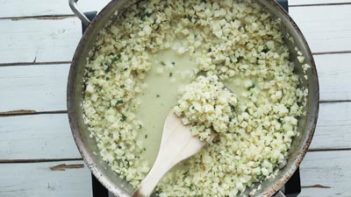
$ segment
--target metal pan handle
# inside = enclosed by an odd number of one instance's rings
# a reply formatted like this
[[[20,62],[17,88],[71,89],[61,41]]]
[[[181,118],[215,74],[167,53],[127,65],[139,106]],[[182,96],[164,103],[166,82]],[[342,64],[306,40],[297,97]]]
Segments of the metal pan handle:
[[[78,9],[77,4],[78,0],[69,0],[69,5],[74,14],[77,15],[82,22],[85,26],[88,26],[91,22],[85,14]]]

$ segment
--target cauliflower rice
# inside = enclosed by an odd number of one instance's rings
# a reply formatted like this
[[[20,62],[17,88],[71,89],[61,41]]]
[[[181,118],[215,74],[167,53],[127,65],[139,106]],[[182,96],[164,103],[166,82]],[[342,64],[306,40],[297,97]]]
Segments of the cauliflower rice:
[[[194,136],[198,136],[201,140],[205,140],[209,142],[212,142],[213,137],[219,133],[230,132],[229,127],[235,117],[235,111],[237,100],[236,96],[223,86],[225,85],[218,81],[218,77],[215,75],[206,77],[200,76],[192,83],[188,85],[184,88],[182,97],[179,99],[178,104],[173,108],[176,115],[182,118],[182,123],[186,125],[190,124],[192,127],[191,131]]]
[[[305,112],[307,89],[301,88],[301,80],[294,72],[294,60],[288,59],[291,53],[285,44],[284,35],[280,31],[280,21],[275,19],[258,4],[253,1],[233,0],[150,0],[137,3],[121,14],[100,32],[86,65],[84,82],[85,86],[83,108],[85,122],[100,151],[100,155],[118,175],[136,187],[149,171],[152,164],[145,155],[150,144],[146,143],[151,122],[143,121],[138,112],[145,110],[143,96],[149,94],[159,87],[147,82],[157,77],[170,87],[178,87],[168,91],[172,92],[171,97],[162,91],[156,94],[151,101],[152,106],[168,111],[174,107],[175,112],[182,117],[184,122],[193,125],[193,133],[205,141],[212,132],[218,133],[216,139],[198,154],[180,164],[165,176],[156,189],[159,196],[232,196],[243,195],[246,190],[253,191],[260,183],[273,176],[285,164],[293,138],[298,135],[297,128],[298,120]],[[163,52],[174,53],[174,57],[187,57],[191,59],[188,64],[173,59],[167,62],[157,60]],[[309,68],[299,50],[298,60],[303,66],[305,73]],[[170,100],[168,106],[155,103]],[[163,130],[155,129],[159,136]]]

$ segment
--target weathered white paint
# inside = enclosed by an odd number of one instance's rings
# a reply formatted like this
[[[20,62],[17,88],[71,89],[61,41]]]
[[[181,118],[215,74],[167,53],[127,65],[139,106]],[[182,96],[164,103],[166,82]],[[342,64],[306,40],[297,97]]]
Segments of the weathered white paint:
[[[79,19],[72,17],[67,18],[48,19],[0,20],[0,27],[7,27],[5,28],[0,28],[0,44],[0,63],[31,62],[35,61],[38,62],[63,61],[70,61],[76,46],[81,36],[81,25]],[[351,26],[351,20],[347,19],[351,17],[351,5],[345,5],[343,6],[336,6],[294,7],[289,10],[291,14],[305,34],[313,52],[319,52],[338,51],[351,50],[351,29],[347,27]],[[326,13],[334,13],[332,14],[324,14]],[[305,16],[308,12],[308,17]]]
[[[0,20],[0,64],[18,62],[39,62],[62,61],[70,61],[72,57],[77,44],[81,36],[81,24],[79,19],[74,17],[68,17],[70,18],[47,19],[36,19],[14,20],[8,19],[4,20]]]
[[[0,117],[0,160],[10,160],[31,159],[29,160],[46,159],[75,158],[81,158],[73,141],[66,114],[44,114],[42,115],[14,116],[10,117]],[[316,131],[310,149],[338,149],[351,148],[351,102],[344,103],[333,103],[321,104],[320,109],[320,113]]]
[[[60,15],[73,14],[68,4],[68,0],[10,0],[0,0],[0,18],[7,17],[24,17],[33,16],[54,15]],[[78,0],[78,7],[83,11],[91,11],[95,10],[98,11],[102,9],[110,0]]]
[[[50,18],[13,20],[9,19],[0,19],[0,64],[24,62],[59,62],[70,61],[74,50],[80,38],[81,29],[79,20],[74,17],[54,18]],[[73,142],[67,120],[66,114],[47,115],[0,117],[0,160],[43,159],[77,158],[79,154]],[[69,64],[52,64],[5,67],[0,67],[0,112],[11,110],[28,109],[40,111],[65,110],[65,89]],[[73,162],[31,163],[0,164],[0,196],[9,197],[15,196],[90,197],[91,191],[90,172],[86,169],[71,169],[64,171],[53,171],[48,168],[62,163],[71,164],[82,163],[82,161]],[[308,4],[351,3],[351,0],[289,0],[290,5],[303,5],[298,7],[291,7],[289,11],[304,33],[314,53],[351,51],[351,19],[351,5],[342,5],[302,6]],[[340,196],[345,197],[351,196],[350,180],[351,174],[350,167],[351,163],[350,156],[351,151],[328,151],[326,152],[312,152],[308,153],[301,167],[302,184],[306,187],[300,196],[313,197],[317,196],[326,197]],[[321,104],[319,121],[311,148],[316,149],[351,148],[351,102]],[[338,54],[336,55],[321,55],[315,56],[320,78],[322,100],[350,100],[350,72],[349,63],[351,54]],[[67,0],[28,0],[22,1],[0,0],[0,18],[13,18],[35,16],[72,14],[67,5]],[[84,10],[99,9],[105,5],[108,0],[79,0],[79,6]],[[309,187],[320,184],[331,188]]]
[[[56,64],[52,65],[19,66],[0,67],[0,112],[13,110],[28,109],[39,111],[64,110],[66,109],[66,88],[69,65],[67,64]]]
[[[0,8],[0,18],[7,17],[25,17],[32,16],[55,15],[60,15],[73,14],[68,5],[68,0],[28,0],[24,3],[23,1],[5,0],[0,0],[1,7]],[[78,7],[83,11],[101,10],[110,0],[78,0]],[[289,5],[323,4],[334,3],[351,3],[351,0],[289,0]],[[36,5],[31,7],[31,9],[28,9],[28,5]]]
[[[332,149],[343,148],[351,148],[351,102],[346,102],[344,103],[324,103],[320,105],[320,110],[319,117],[316,130],[310,149],[327,149],[334,148]]]
[[[82,160],[73,162],[50,162],[44,163],[4,164],[0,164],[0,196],[3,197],[92,197],[91,178],[88,168],[87,167],[75,169],[67,169],[64,171],[54,171],[49,168],[61,164],[83,164]]]
[[[294,6],[297,5],[305,5],[322,4],[339,3],[351,3],[351,0],[289,0],[288,3],[289,1],[289,6],[294,5]]]
[[[349,28],[351,25],[351,20],[349,20],[351,17],[351,4],[340,6],[341,5],[329,6],[323,6],[291,7],[289,12],[292,17],[296,22],[301,29],[305,36],[311,48],[314,53],[318,52],[322,52],[339,51],[351,50],[351,28]]]
[[[351,68],[350,64],[351,58],[351,53],[346,54],[321,55],[314,56],[317,67],[319,78],[320,86],[321,92],[320,90],[320,94],[322,100],[351,100]]]
[[[79,158],[81,157],[74,142],[69,126],[68,121],[67,114],[47,114],[43,115],[37,115],[5,117],[0,117],[0,160],[11,160],[25,159],[29,160],[48,159],[73,158]]]
[[[308,153],[302,163],[300,172],[301,178],[302,186],[307,187],[302,190],[301,197],[350,197],[351,195],[350,179],[351,175],[351,158],[350,160],[351,151],[331,151],[329,152],[316,152]],[[330,188],[310,187],[318,185],[325,186]]]
[[[86,167],[77,169],[67,169],[64,171],[53,171],[49,168],[55,166],[62,164],[82,164],[81,160],[74,162],[55,162],[39,163],[17,164],[0,164],[0,196],[6,197],[29,196],[45,196],[60,197],[64,196],[71,197],[88,197],[92,196],[91,191],[91,180],[90,173]],[[351,192],[351,187],[349,187],[349,183],[351,175],[351,162],[350,157],[351,151],[333,151],[329,152],[313,152],[307,154],[301,166],[301,178],[303,189],[300,197],[333,197],[335,196],[348,197]],[[329,188],[318,188],[318,185],[324,186]]]

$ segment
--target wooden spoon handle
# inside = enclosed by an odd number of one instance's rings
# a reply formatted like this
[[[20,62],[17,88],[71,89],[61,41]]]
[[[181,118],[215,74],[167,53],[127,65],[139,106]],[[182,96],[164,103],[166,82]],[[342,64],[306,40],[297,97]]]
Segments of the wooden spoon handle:
[[[163,132],[160,148],[155,162],[152,168],[146,178],[142,181],[140,186],[133,196],[134,197],[146,197],[150,196],[157,184],[168,171],[178,163],[199,152],[205,143],[200,141],[197,137],[192,136],[189,126],[184,126],[179,119],[171,112],[167,117]]]
[[[152,168],[148,174],[141,183],[140,187],[139,188],[135,193],[133,196],[134,197],[147,197],[151,195],[154,189],[159,182],[162,178],[173,166],[168,162],[163,161],[163,163],[161,160],[157,159]]]
[[[173,152],[179,152],[174,150],[178,148],[182,148],[173,143],[175,142],[174,140],[172,144],[168,142],[170,141],[172,142],[172,135],[177,134],[178,130],[178,126],[165,126],[163,133],[159,151],[156,160],[151,169],[147,175],[143,180],[140,185],[139,189],[134,193],[133,197],[147,197],[151,195],[154,189],[158,183],[162,178],[176,163],[171,161],[175,160],[174,155],[170,155],[166,150]],[[170,116],[166,119],[169,120]],[[171,118],[174,118],[173,115]]]

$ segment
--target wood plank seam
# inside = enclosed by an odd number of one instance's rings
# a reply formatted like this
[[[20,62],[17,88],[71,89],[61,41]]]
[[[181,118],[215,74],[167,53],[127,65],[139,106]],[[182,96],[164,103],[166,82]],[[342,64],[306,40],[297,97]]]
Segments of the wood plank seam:
[[[351,102],[351,100],[347,100],[349,99],[345,100],[322,100],[319,102],[320,104],[327,103],[346,103]]]
[[[49,64],[47,65],[56,64],[71,64],[71,61],[52,61],[48,62],[23,62],[7,63],[0,63],[0,67],[13,66],[26,66],[41,65],[45,65]]]
[[[351,50],[345,50],[343,51],[334,51],[320,52],[315,52],[311,54],[313,55],[325,55],[340,54],[346,54],[351,53]]]
[[[43,163],[54,162],[58,162],[77,161],[84,161],[83,158],[60,158],[58,159],[22,159],[4,160],[0,160],[0,164],[7,164],[24,163]],[[315,152],[340,152],[347,151],[345,152],[351,151],[351,148],[338,148],[334,149],[310,149],[307,151],[308,153]]]
[[[15,66],[32,65],[37,65],[54,64],[71,64],[71,61],[58,61],[40,62],[35,62],[31,61],[33,62],[22,62],[4,63],[0,63],[0,67],[11,66]],[[346,50],[348,51],[334,51],[322,52],[318,52],[312,53],[312,55],[317,56],[325,55],[342,54],[351,54],[351,50]]]
[[[22,16],[4,17],[0,17],[0,20],[7,19],[17,20],[30,19],[54,19],[68,17],[76,17],[76,15],[72,14],[53,14],[51,15],[40,15],[26,16]],[[336,3],[324,3],[306,4],[301,4],[289,5],[289,9],[291,7],[303,7],[322,6],[328,6],[343,5],[347,5],[351,4],[351,2],[340,2]]]
[[[51,61],[47,62],[22,62],[4,63],[0,63],[0,67],[11,66],[15,66],[32,65],[37,65],[54,64],[71,64],[71,61]],[[343,54],[351,54],[351,50],[347,50],[345,51],[334,51],[322,52],[318,52],[312,53],[312,55],[317,56],[326,55]]]
[[[1,112],[0,110],[0,117],[18,116],[34,115],[49,114],[66,114],[67,112],[67,110],[61,110],[43,111],[37,111],[30,109],[21,109],[19,110],[7,111]],[[322,104],[335,103],[351,103],[351,100],[322,100],[318,103]]]
[[[83,161],[83,159],[81,158],[61,158],[57,159],[24,159],[6,160],[0,160],[0,164],[7,164],[24,163],[42,163],[55,162],[59,162],[76,161]]]
[[[316,185],[303,185],[300,187],[304,189],[313,188],[317,188],[328,189],[332,187],[328,186],[327,186],[319,184],[314,184]]]
[[[0,112],[0,117],[18,116],[33,115],[51,114],[67,114],[67,110],[63,110],[47,111],[38,111],[32,110],[25,109],[21,110],[17,110],[4,112]]]
[[[5,17],[0,17],[0,20],[11,20],[15,21],[22,20],[32,19],[49,20],[60,20],[62,19],[76,17],[77,19],[77,16],[72,14],[58,14],[54,15],[43,15],[27,16],[23,16]]]
[[[342,5],[340,6],[345,5],[350,5],[351,3],[351,2],[341,2],[337,3],[324,3],[308,4],[303,4],[289,5],[289,9],[291,7],[305,7],[320,6],[333,6],[338,5],[336,6]]]
[[[308,152],[326,152],[341,151],[351,151],[351,148],[329,148],[331,149],[325,148],[321,149],[319,148],[315,148],[313,149],[309,149]]]

